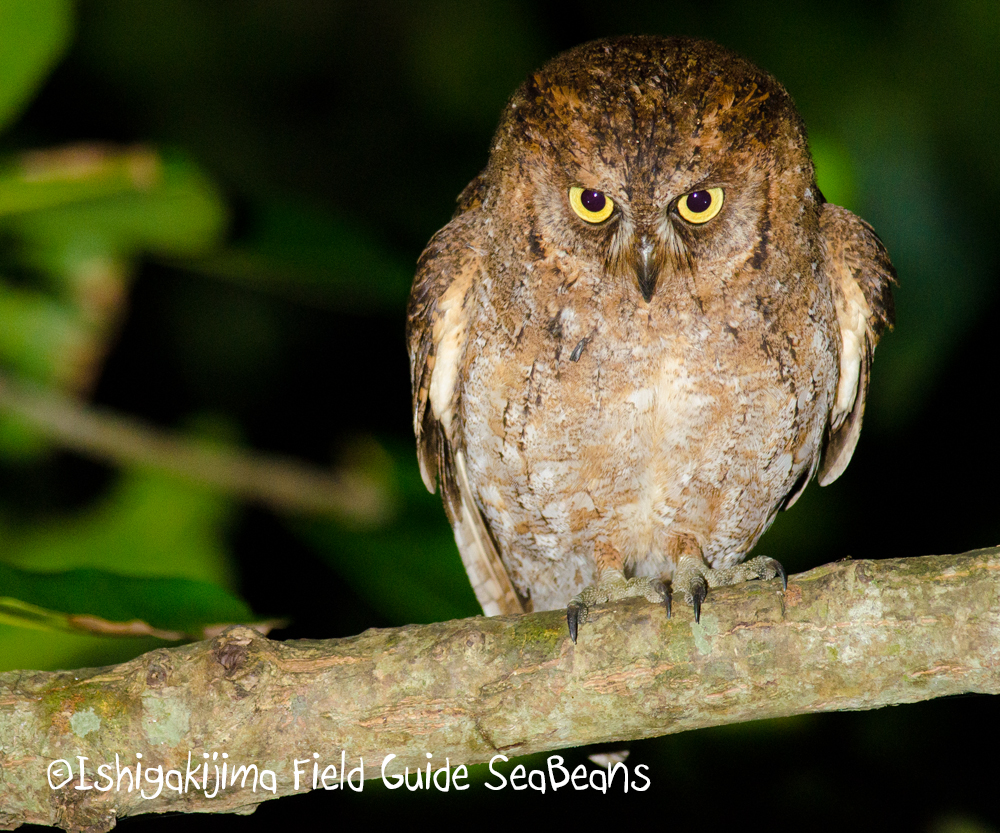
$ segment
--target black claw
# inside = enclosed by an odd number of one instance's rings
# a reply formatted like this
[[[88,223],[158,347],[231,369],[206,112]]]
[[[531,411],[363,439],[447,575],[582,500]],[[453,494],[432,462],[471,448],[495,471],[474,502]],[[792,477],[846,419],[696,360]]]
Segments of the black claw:
[[[655,580],[651,582],[655,590],[661,594],[663,599],[663,603],[666,610],[666,617],[671,619],[671,594],[669,589],[665,583],[659,580]]]
[[[692,590],[693,604],[695,622],[700,624],[700,616],[701,604],[707,596],[707,583],[699,576]]]
[[[578,629],[579,625],[580,606],[571,602],[567,607],[566,613],[567,617],[567,622],[570,636],[573,642],[577,642]]]
[[[775,559],[771,559],[772,565],[776,569],[777,575],[781,578],[783,586],[783,590],[787,590],[787,577],[786,572],[782,564]]]

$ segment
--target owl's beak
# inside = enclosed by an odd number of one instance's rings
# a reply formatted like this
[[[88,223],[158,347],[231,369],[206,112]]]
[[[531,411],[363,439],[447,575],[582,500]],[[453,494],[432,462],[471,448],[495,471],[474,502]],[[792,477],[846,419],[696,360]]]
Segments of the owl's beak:
[[[657,255],[656,246],[652,239],[646,235],[642,235],[639,239],[634,252],[633,263],[640,291],[645,301],[649,303],[655,290],[661,267],[661,260]]]

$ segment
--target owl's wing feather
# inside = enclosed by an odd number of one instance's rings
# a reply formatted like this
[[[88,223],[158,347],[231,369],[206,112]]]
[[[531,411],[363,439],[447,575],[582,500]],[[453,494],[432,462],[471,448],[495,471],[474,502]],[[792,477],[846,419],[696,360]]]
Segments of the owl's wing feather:
[[[459,373],[468,338],[468,310],[482,258],[475,236],[475,208],[459,214],[433,238],[420,259],[409,303],[407,333],[410,351],[414,422],[421,476],[428,490],[434,492],[440,477],[444,502],[464,564],[478,600],[487,616],[524,612],[525,608],[501,561],[495,542],[469,485],[458,414],[461,391]]]
[[[829,426],[818,473],[818,484],[825,486],[837,479],[847,467],[856,446],[861,428],[873,351],[885,328],[893,325],[894,313],[891,285],[896,281],[895,272],[882,242],[868,224],[844,208],[826,203],[821,211],[820,224],[826,273],[832,286],[841,339],[839,382],[829,421]]]

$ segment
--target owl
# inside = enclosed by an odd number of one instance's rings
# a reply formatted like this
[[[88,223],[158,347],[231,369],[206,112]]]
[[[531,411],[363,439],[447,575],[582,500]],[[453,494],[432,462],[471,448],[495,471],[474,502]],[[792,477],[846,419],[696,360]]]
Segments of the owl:
[[[893,267],[879,238],[865,221],[826,201],[817,187],[803,124],[783,86],[746,60],[710,42],[682,38],[627,37],[584,44],[555,58],[526,81],[508,102],[493,140],[487,166],[460,195],[454,218],[434,236],[420,258],[408,306],[408,334],[415,429],[421,473],[429,491],[439,485],[462,559],[486,615],[565,608],[572,640],[595,604],[636,596],[667,604],[679,592],[699,619],[708,588],[786,576],[779,562],[764,556],[743,560],[780,511],[792,506],[814,474],[824,486],[844,472],[859,438],[874,347],[893,316]]]

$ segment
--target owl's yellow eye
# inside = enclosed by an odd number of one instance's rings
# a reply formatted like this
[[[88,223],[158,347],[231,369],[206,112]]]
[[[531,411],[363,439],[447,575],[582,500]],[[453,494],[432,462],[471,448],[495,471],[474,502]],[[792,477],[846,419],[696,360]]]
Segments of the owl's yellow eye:
[[[614,209],[614,202],[602,192],[576,186],[569,188],[569,201],[576,214],[585,221],[592,224],[602,223],[610,217]]]
[[[700,190],[689,193],[681,197],[677,204],[677,211],[684,220],[694,224],[703,224],[714,218],[722,208],[724,200],[724,192],[722,188],[715,187],[704,190]]]

